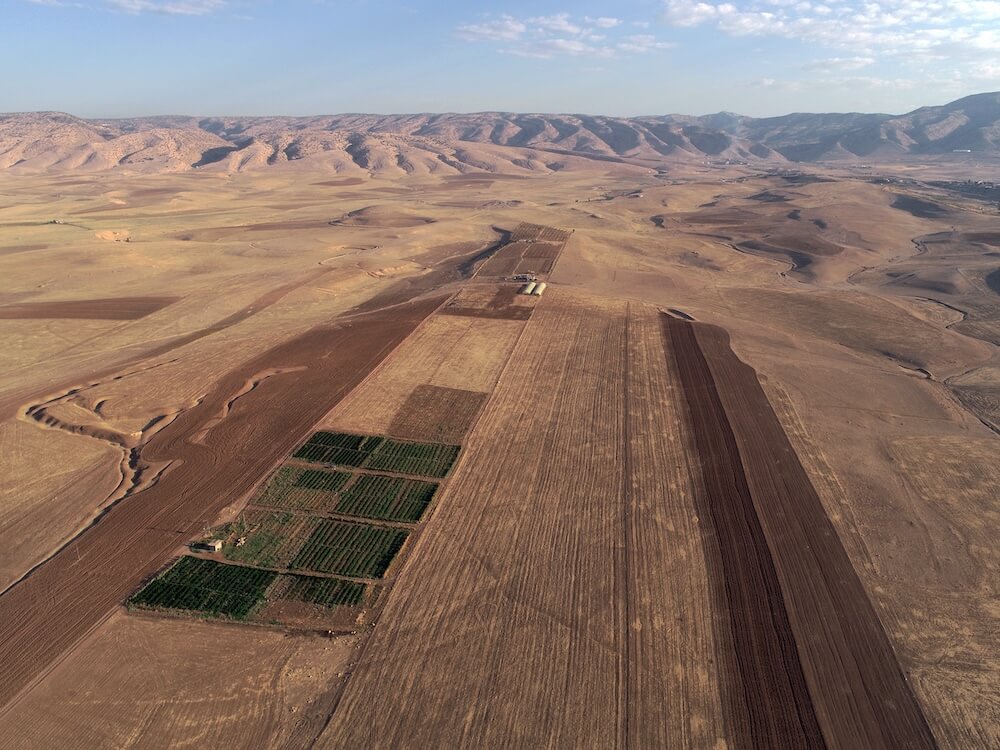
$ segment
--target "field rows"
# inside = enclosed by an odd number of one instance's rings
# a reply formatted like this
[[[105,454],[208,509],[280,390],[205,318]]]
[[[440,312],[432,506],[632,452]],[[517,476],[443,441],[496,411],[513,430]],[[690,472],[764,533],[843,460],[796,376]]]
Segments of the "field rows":
[[[612,304],[597,309],[571,304],[539,304],[475,430],[470,434],[462,470],[451,481],[432,525],[426,529],[403,577],[396,580],[366,653],[376,655],[360,662],[318,746],[504,746],[512,741],[525,746],[613,747],[619,732],[615,715],[626,702],[614,679],[622,665],[623,622],[615,607],[621,529],[624,305]]]
[[[185,611],[207,616],[241,620],[251,619],[265,602],[296,601],[330,610],[343,606],[354,607],[362,605],[365,595],[365,585],[356,582],[312,576],[281,574],[267,570],[188,556],[183,556],[169,568],[151,581],[128,601],[130,606],[145,609]]]
[[[329,513],[401,523],[415,523],[419,521],[435,496],[437,483],[390,475],[311,469],[286,464],[278,469],[257,497],[251,501],[251,505],[313,513]]]
[[[421,443],[386,438],[320,431],[316,433],[292,455],[296,458],[323,464],[388,471],[432,478],[444,478],[457,458],[460,448],[456,445]]]

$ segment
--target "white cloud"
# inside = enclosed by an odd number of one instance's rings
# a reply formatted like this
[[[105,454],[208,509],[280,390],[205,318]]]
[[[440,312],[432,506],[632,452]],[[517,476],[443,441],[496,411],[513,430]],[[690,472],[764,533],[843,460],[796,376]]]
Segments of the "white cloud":
[[[677,27],[710,27],[733,37],[755,36],[793,39],[821,49],[850,53],[805,64],[803,68],[812,72],[857,70],[884,61],[923,72],[924,66],[933,65],[938,72],[950,71],[950,80],[1000,65],[1000,0],[806,0],[728,0],[724,2],[709,2],[702,0],[663,0],[663,21]],[[855,79],[859,86],[881,79]]]
[[[609,47],[592,45],[577,39],[551,38],[540,40],[535,40],[514,48],[501,50],[506,54],[531,58],[548,59],[560,55],[566,55],[576,57],[583,56],[599,58],[606,58],[614,56],[614,50]]]
[[[105,0],[105,4],[115,9],[134,14],[145,12],[150,12],[175,15],[187,15],[196,16],[205,15],[221,9],[226,5],[226,0]]]
[[[510,41],[518,39],[526,30],[527,26],[522,22],[510,16],[504,15],[499,19],[479,24],[460,25],[455,32],[459,37],[468,41]]]
[[[620,25],[624,22],[620,19],[612,17],[596,17],[598,18],[585,17],[584,21],[589,24],[598,28],[609,29]]]
[[[482,22],[459,25],[455,31],[457,38],[472,42],[492,42],[500,46],[499,52],[515,56],[545,59],[561,56],[578,57],[608,58],[623,54],[645,53],[673,46],[649,34],[624,34],[624,20],[607,16],[577,18],[565,12],[551,15],[526,17],[522,19],[507,15],[492,18],[488,16]]]
[[[544,16],[528,18],[528,23],[536,27],[540,31],[547,31],[575,35],[582,32],[582,27],[570,21],[568,13],[561,13],[550,16]]]
[[[673,44],[659,41],[655,36],[647,34],[641,35],[629,35],[624,41],[617,43],[617,48],[623,52],[634,53],[642,53],[657,49],[667,49],[673,47]]]
[[[835,57],[811,61],[801,66],[803,70],[824,72],[833,70],[846,71],[858,70],[862,68],[867,67],[875,63],[875,58],[869,57],[855,56],[857,57]]]

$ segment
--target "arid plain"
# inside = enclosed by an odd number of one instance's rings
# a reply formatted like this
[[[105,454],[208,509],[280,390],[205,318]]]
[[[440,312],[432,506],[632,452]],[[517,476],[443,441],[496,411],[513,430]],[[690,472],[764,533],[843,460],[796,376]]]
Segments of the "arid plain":
[[[858,165],[679,163],[663,168],[571,157],[562,171],[346,176],[302,161],[251,172],[0,174],[0,446],[4,470],[0,480],[0,735],[10,747],[661,747],[979,748],[1000,746],[1000,553],[995,542],[1000,481],[1000,219],[995,205],[943,185],[984,175],[942,160]],[[132,595],[213,528],[240,528],[252,548],[268,522],[268,483],[314,464],[297,448],[318,430],[462,446],[423,516],[375,526],[407,535],[397,556],[377,575],[343,574],[364,589],[363,599],[328,617],[272,601],[247,623],[125,605]],[[542,296],[519,295],[509,276],[531,271],[548,284]],[[304,497],[291,514],[303,524],[337,523],[344,507],[313,517]],[[277,547],[267,568],[288,578],[298,558]],[[229,547],[203,559],[238,559]]]

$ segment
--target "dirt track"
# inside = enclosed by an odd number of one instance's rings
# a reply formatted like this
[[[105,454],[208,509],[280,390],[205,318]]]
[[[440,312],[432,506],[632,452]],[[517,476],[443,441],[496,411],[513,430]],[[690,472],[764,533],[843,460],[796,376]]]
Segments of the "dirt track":
[[[227,375],[206,398],[154,438],[143,453],[144,462],[170,465],[156,485],[115,505],[87,530],[0,597],[0,668],[5,676],[0,688],[0,706],[7,706],[25,688],[55,664],[79,640],[109,616],[142,579],[159,569],[180,545],[211,522],[223,508],[240,499],[275,462],[293,449],[305,433],[443,301],[439,297],[355,318],[337,325],[318,327],[267,352]],[[257,372],[284,369],[234,400]]]
[[[715,593],[719,613],[728,613],[732,646],[728,647],[730,680],[723,682],[723,701],[739,747],[823,747],[840,748],[928,748],[936,745],[869,599],[813,487],[798,460],[753,371],[733,354],[725,330],[663,316],[663,325],[680,372],[694,432],[703,461],[702,475],[707,493],[703,516],[713,526],[717,558]]]

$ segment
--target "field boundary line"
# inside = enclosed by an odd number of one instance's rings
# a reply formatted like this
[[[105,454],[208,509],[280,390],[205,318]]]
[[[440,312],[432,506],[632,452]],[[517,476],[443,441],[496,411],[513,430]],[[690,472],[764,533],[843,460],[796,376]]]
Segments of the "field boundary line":
[[[293,745],[294,738],[287,741],[283,747],[287,748],[296,747],[314,748],[321,737],[332,721],[347,691],[356,666],[362,661],[373,638],[374,629],[380,614],[391,594],[394,584],[406,571],[419,547],[424,535],[437,515],[441,506],[447,499],[451,481],[467,459],[466,445],[495,397],[496,390],[506,374],[531,321],[525,320],[487,399],[479,410],[464,437],[461,450],[447,477],[439,485],[439,493],[419,525],[411,533],[397,558],[398,567],[391,580],[383,587],[365,633],[361,636],[363,640],[350,663],[344,670],[344,678],[333,696],[332,705],[314,736],[300,745]],[[420,324],[426,323],[438,313],[456,295],[452,296]],[[538,304],[543,302],[543,297]]]

